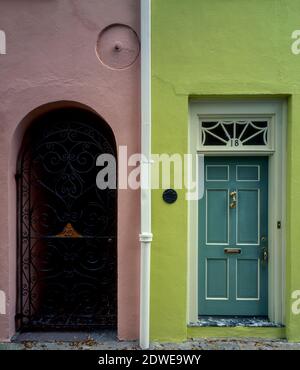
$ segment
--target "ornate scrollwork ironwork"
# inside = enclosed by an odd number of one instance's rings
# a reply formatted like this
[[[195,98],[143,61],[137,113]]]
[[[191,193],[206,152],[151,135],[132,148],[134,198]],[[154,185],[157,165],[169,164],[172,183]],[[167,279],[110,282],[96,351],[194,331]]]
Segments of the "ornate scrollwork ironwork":
[[[103,153],[116,154],[112,136],[99,120],[89,115],[92,122],[88,123],[85,113],[65,114],[60,113],[50,120],[38,121],[28,133],[28,138],[19,160],[18,193],[18,311],[17,318],[18,326],[22,328],[68,328],[112,326],[116,325],[117,269],[116,233],[117,227],[116,221],[117,197],[116,190],[99,190],[96,185],[96,158]]]

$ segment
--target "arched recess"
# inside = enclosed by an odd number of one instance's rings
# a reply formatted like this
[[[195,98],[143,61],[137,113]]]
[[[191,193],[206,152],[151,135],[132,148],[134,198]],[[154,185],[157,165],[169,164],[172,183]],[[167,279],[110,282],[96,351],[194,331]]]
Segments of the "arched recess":
[[[107,123],[97,114],[80,106],[61,106],[48,110],[41,109],[35,118],[27,124],[17,162],[17,302],[16,323],[17,329],[76,329],[96,327],[116,327],[117,323],[117,189],[99,190],[96,185],[96,177],[99,170],[96,166],[97,157],[101,154],[112,154],[116,159],[116,145],[113,133]]]

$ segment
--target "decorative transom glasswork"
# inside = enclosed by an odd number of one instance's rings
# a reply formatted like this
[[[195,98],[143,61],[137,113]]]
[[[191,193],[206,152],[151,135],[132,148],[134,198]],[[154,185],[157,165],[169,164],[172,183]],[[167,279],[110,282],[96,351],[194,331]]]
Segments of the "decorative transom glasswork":
[[[231,120],[200,120],[200,147],[226,147],[226,149],[244,149],[258,147],[269,148],[270,133],[269,130],[269,120],[265,119],[243,119]]]

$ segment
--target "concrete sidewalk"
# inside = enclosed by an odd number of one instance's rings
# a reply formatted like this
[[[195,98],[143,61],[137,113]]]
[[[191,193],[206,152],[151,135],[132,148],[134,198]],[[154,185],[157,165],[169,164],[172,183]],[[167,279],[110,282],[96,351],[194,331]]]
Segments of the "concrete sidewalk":
[[[43,334],[39,336],[35,334],[35,341],[32,337],[32,334],[17,339],[17,342],[11,343],[0,343],[0,350],[139,350],[139,346],[137,342],[124,342],[118,341],[113,333],[105,334],[93,334],[89,335],[73,334],[66,338],[62,336],[61,338],[56,336],[45,338]],[[250,338],[214,339],[197,339],[191,340],[181,343],[151,343],[151,350],[300,350],[300,343],[289,343],[283,340],[265,340]]]

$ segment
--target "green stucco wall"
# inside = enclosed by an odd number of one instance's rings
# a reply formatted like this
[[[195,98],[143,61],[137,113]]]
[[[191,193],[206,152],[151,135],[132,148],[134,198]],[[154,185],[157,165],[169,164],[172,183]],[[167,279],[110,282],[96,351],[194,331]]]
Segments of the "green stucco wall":
[[[188,153],[188,101],[190,96],[230,96],[256,97],[269,96],[285,96],[289,101],[288,144],[287,234],[287,244],[286,335],[290,341],[300,340],[300,315],[296,316],[291,313],[291,291],[300,289],[300,96],[300,55],[296,56],[291,51],[291,35],[293,31],[300,28],[300,0],[152,0],[152,45],[153,133],[152,153]],[[187,203],[183,192],[179,192],[179,201],[171,206],[166,205],[161,198],[162,190],[153,190],[153,229],[151,293],[151,340],[171,341],[184,340],[193,332],[186,326],[187,288]]]

